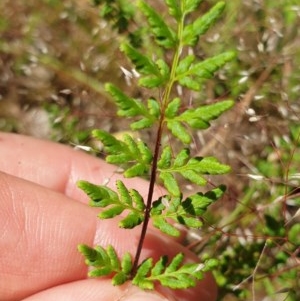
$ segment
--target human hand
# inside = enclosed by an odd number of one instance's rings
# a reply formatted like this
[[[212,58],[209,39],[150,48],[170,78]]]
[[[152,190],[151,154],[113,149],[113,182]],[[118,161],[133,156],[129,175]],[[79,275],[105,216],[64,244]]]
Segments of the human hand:
[[[87,204],[87,196],[76,187],[77,180],[86,180],[101,185],[107,178],[111,178],[109,186],[114,188],[115,179],[119,176],[115,174],[115,167],[107,164],[103,161],[65,146],[24,136],[4,133],[0,133],[0,251],[0,301],[24,300],[29,301],[40,300],[47,301],[54,300],[125,301],[169,300],[212,301],[216,300],[216,285],[210,273],[194,288],[183,290],[172,290],[158,287],[156,291],[143,291],[129,283],[122,286],[113,287],[109,279],[90,279],[86,277],[87,269],[82,256],[77,250],[77,245],[83,243],[89,245],[100,244],[104,246],[112,244],[121,255],[127,250],[134,254],[140,231],[139,227],[129,230],[119,229],[114,220],[99,220],[96,216],[100,208],[90,208]],[[148,235],[142,255],[143,258],[150,256],[157,258],[162,254],[174,255],[179,252],[185,252],[187,260],[196,261],[197,257],[177,242],[160,234],[153,229]],[[142,195],[147,194],[147,183],[140,179],[128,180],[124,181],[131,187],[139,190]],[[157,188],[156,197],[161,193]]]

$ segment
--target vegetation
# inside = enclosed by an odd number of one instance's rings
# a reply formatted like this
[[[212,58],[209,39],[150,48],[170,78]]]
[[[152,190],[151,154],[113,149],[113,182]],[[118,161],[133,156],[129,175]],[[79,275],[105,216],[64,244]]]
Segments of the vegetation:
[[[205,175],[223,174],[229,171],[229,167],[220,163],[216,158],[192,156],[189,147],[192,141],[190,129],[203,130],[210,127],[210,122],[233,106],[233,101],[225,100],[193,108],[186,109],[188,104],[183,102],[183,92],[176,92],[176,88],[197,91],[202,90],[203,82],[209,79],[229,61],[235,57],[234,52],[227,52],[199,61],[194,54],[187,52],[188,48],[196,45],[200,37],[213,25],[223,12],[226,3],[220,1],[204,15],[187,24],[188,16],[197,9],[200,1],[182,1],[179,6],[177,1],[166,1],[169,13],[175,24],[172,28],[151,5],[139,0],[137,8],[141,10],[148,22],[148,26],[144,30],[152,36],[156,45],[150,46],[152,52],[148,53],[146,48],[136,50],[135,45],[127,41],[122,43],[120,49],[134,65],[135,71],[138,75],[137,86],[145,89],[150,96],[147,101],[130,97],[121,90],[112,84],[106,84],[105,89],[112,97],[118,108],[117,115],[131,119],[130,128],[134,131],[150,128],[155,130],[155,142],[153,151],[140,139],[134,139],[130,134],[124,134],[122,139],[118,139],[106,131],[99,129],[93,131],[93,136],[102,142],[107,162],[120,165],[124,171],[123,176],[127,178],[146,176],[149,180],[148,194],[145,200],[137,190],[127,188],[120,179],[116,184],[118,194],[105,185],[100,186],[81,180],[78,186],[87,193],[91,200],[90,206],[105,208],[98,216],[102,219],[112,218],[126,212],[126,216],[119,223],[120,228],[131,229],[143,223],[136,253],[134,258],[127,252],[120,260],[113,247],[109,245],[106,250],[101,246],[91,247],[84,245],[79,245],[79,251],[85,256],[87,265],[94,267],[88,275],[95,277],[113,275],[113,284],[119,285],[130,279],[133,283],[144,289],[153,289],[156,282],[174,289],[185,288],[196,285],[196,280],[201,280],[204,272],[209,270],[216,265],[216,260],[209,258],[204,263],[183,263],[184,256],[181,252],[169,260],[165,254],[155,264],[150,257],[139,263],[150,219],[156,228],[171,236],[180,236],[180,231],[170,221],[192,228],[199,229],[202,225],[201,218],[208,206],[223,195],[225,187],[221,185],[205,193],[200,192],[184,197],[179,185],[178,174],[193,184],[204,186],[207,182]],[[157,176],[168,193],[156,200],[153,196]],[[171,134],[185,146],[177,151],[170,146],[170,139],[166,133]],[[104,3],[101,12],[113,11],[114,4]],[[116,26],[121,26],[117,21]]]
[[[227,64],[197,92],[185,91],[183,102],[188,104],[187,109],[195,108],[204,102],[210,104],[230,98],[236,101],[235,107],[225,114],[207,130],[194,133],[192,154],[199,157],[213,156],[232,167],[230,175],[207,178],[212,189],[222,183],[226,184],[227,190],[221,200],[214,203],[201,219],[203,226],[201,232],[196,229],[189,232],[189,246],[203,258],[217,258],[219,263],[213,271],[220,287],[219,300],[262,299],[267,296],[284,300],[299,300],[299,163],[300,159],[299,95],[299,4],[295,1],[260,2],[250,1],[228,2],[221,21],[207,32],[193,49],[196,59],[203,60],[233,48],[237,53],[237,60]],[[150,35],[144,28],[139,11],[129,6],[124,13],[119,5],[125,1],[115,1],[115,9],[108,15],[103,10],[103,6],[95,7],[67,2],[46,0],[36,3],[17,1],[1,1],[0,48],[1,63],[0,102],[0,126],[2,130],[20,132],[72,144],[96,145],[95,140],[88,140],[90,129],[99,128],[107,130],[115,136],[122,135],[128,123],[117,116],[103,83],[110,81],[134,98],[150,98],[146,91],[136,89],[134,73],[130,71],[125,79],[120,67],[125,72],[131,68],[121,54],[113,55],[118,49],[119,42],[125,38],[130,40],[136,47],[146,47],[149,52],[153,51]],[[207,12],[216,2],[207,0],[189,17],[191,22]],[[152,150],[154,133],[147,129],[138,133]],[[181,187],[186,196],[194,187],[183,181]],[[171,144],[175,154],[180,153],[180,144],[174,144],[172,139]],[[117,22],[115,11],[125,18]],[[161,4],[150,1],[156,7]],[[158,58],[165,52],[157,52]],[[98,9],[102,12],[99,18]]]

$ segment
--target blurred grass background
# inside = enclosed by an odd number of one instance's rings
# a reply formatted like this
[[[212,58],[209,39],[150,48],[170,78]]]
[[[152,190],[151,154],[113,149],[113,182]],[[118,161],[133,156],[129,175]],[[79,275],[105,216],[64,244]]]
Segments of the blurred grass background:
[[[220,265],[215,275],[220,287],[219,301],[237,300],[292,301],[300,300],[300,222],[299,218],[300,194],[300,5],[298,0],[245,0],[241,1],[227,1],[227,7],[223,18],[200,42],[194,50],[197,56],[204,57],[234,48],[238,54],[238,59],[216,75],[216,79],[209,81],[201,93],[193,96],[196,104],[216,99],[231,98],[237,102],[235,108],[226,114],[207,131],[196,133],[193,147],[198,155],[212,155],[232,166],[233,172],[220,180],[228,186],[228,192],[225,198],[217,204],[207,213],[205,231],[191,232],[191,247],[203,257],[207,253],[220,259]],[[144,94],[128,83],[120,67],[130,69],[130,65],[124,59],[118,48],[120,40],[129,35],[131,30],[142,30],[143,25],[138,12],[134,10],[134,1],[116,1],[116,5],[129,3],[127,14],[129,27],[123,31],[113,26],[114,18],[108,20],[101,15],[101,7],[93,6],[89,1],[27,0],[1,0],[0,5],[0,130],[24,134],[72,145],[91,144],[89,133],[91,129],[101,128],[116,134],[126,130],[127,122],[116,116],[114,106],[102,87],[105,82],[110,81],[120,86],[131,95],[140,96]],[[209,0],[200,5],[199,14],[205,11],[217,1]],[[149,1],[164,14],[163,1]],[[150,143],[152,132],[142,132],[143,137]],[[149,41],[145,35],[143,40],[137,42],[149,47]],[[188,102],[191,95],[187,93],[185,98]]]

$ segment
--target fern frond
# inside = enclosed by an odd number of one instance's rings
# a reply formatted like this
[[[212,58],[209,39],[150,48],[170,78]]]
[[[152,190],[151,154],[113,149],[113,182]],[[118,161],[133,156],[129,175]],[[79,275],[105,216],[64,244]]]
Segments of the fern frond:
[[[149,113],[153,116],[158,120],[160,115],[160,107],[159,103],[156,99],[152,98],[149,98],[148,101],[148,105]]]
[[[150,26],[151,31],[155,38],[155,40],[158,45],[168,49],[170,48],[174,48],[175,47],[177,43],[176,34],[165,22],[159,13],[157,12],[149,5],[144,1],[139,1],[139,7],[143,13],[146,17]]]
[[[172,118],[176,116],[181,105],[181,99],[177,97],[176,97],[169,103],[165,111],[165,116],[168,118]]]
[[[178,66],[176,71],[177,75],[177,80],[181,85],[196,91],[200,90],[202,86],[205,81],[214,77],[215,72],[219,70],[226,64],[234,59],[236,55],[234,51],[228,51],[205,60],[197,63],[193,63],[195,59],[192,55],[188,56],[181,61]]]
[[[143,103],[135,99],[128,96],[115,86],[111,83],[107,83],[105,86],[105,90],[113,97],[114,101],[118,107],[119,108],[117,112],[119,116],[129,117],[140,116],[149,116],[147,109]]]
[[[187,73],[187,75],[195,75],[197,78],[202,79],[211,79],[214,75],[214,73],[220,69],[222,67],[229,62],[233,60],[233,58],[237,55],[232,51],[228,51],[207,59],[203,61],[193,65],[192,66]]]
[[[127,146],[125,144],[124,142],[119,140],[112,135],[102,130],[93,130],[92,132],[92,136],[103,143],[104,149],[108,154],[119,154],[121,149]],[[125,162],[129,160],[127,157],[123,159],[121,157],[120,160],[117,162],[121,163]]]
[[[174,160],[173,165],[176,169],[176,167],[180,167],[184,166],[187,162],[188,161],[190,152],[189,149],[185,148],[181,150],[177,155]]]
[[[170,15],[174,17],[177,21],[179,21],[182,15],[182,9],[181,11],[180,1],[176,0],[165,0],[166,5],[167,4],[169,12]]]
[[[138,51],[128,43],[124,43],[120,45],[120,50],[126,54],[126,55],[132,62],[135,66],[136,70],[142,74],[143,75],[155,75],[160,78],[160,74],[158,66],[148,57],[144,55]]]
[[[96,185],[87,181],[82,180],[77,182],[77,186],[81,189],[89,196],[90,200],[90,206],[95,207],[101,207],[103,208],[110,205],[112,203],[118,202],[119,197],[118,197],[117,193],[112,190],[106,186],[102,185]]]
[[[230,100],[224,100],[226,101],[221,101],[213,104],[205,105],[195,109],[191,109],[187,110],[177,117],[174,119],[176,120],[184,122],[193,128],[200,129],[206,129],[211,126],[210,125],[210,121],[214,120],[216,119],[226,111],[230,109],[234,104],[234,102]]]
[[[196,9],[200,4],[203,0],[186,0],[185,3],[184,10],[185,14],[187,14],[192,12],[196,10]]]
[[[131,282],[142,289],[154,289],[156,282],[158,282],[164,286],[174,289],[183,289],[195,286],[197,280],[201,280],[203,277],[203,273],[211,270],[217,265],[217,261],[214,259],[210,259],[202,263],[183,263],[185,254],[179,253],[168,263],[168,256],[163,256],[154,264],[152,258],[145,259],[139,266]],[[118,256],[114,248],[110,244],[105,250],[102,246],[97,246],[93,248],[83,244],[78,246],[79,251],[85,258],[86,264],[93,268],[89,273],[89,277],[95,277],[112,276],[112,285],[121,285],[131,278],[132,268],[133,268],[132,259],[129,253],[125,253],[121,259]]]
[[[124,164],[125,171],[124,174],[125,177],[130,177],[141,176],[148,172],[150,165],[152,161],[152,152],[144,142],[140,141],[135,141],[129,134],[125,134],[123,138],[124,141],[120,141],[110,134],[105,131],[97,129],[92,131],[93,136],[102,142],[104,147],[104,151],[108,153],[106,160],[108,163],[115,164]],[[129,163],[130,167],[126,167]]]
[[[196,109],[189,109],[183,112],[182,114],[175,116],[170,115],[166,117],[167,126],[170,130],[173,135],[185,144],[189,144],[191,141],[191,136],[187,129],[184,125],[188,125],[192,128],[201,129],[206,129],[211,126],[209,122],[217,118],[223,113],[229,109],[234,105],[234,102],[230,100],[220,101],[220,102],[202,106]]]
[[[89,272],[89,277],[95,277],[108,276],[113,275],[112,281],[113,285],[121,285],[129,279],[132,268],[132,261],[131,257],[129,253],[125,253],[121,261],[120,260],[114,248],[110,244],[105,250],[102,246],[97,246],[93,248],[83,244],[78,246],[79,252],[85,257],[86,263],[89,267],[90,266],[94,268]]]
[[[138,286],[142,289],[154,289],[154,281],[147,279],[147,275],[148,275],[153,265],[153,260],[152,258],[148,258],[141,263],[138,269],[136,274],[132,280],[132,283],[137,286]]]
[[[168,191],[170,193],[175,196],[179,196],[181,192],[178,184],[177,181],[172,173],[168,170],[166,171],[161,171],[159,177],[163,182],[165,187]]]
[[[130,97],[125,94],[119,89],[112,84],[108,82],[105,86],[106,91],[112,96],[118,108],[117,115],[124,117],[134,117],[138,116],[143,118],[134,122],[130,125],[133,130],[138,130],[152,126],[158,119],[159,113],[156,106],[154,109],[152,101],[148,101],[148,108],[140,101],[136,99]]]
[[[213,260],[202,263],[189,263],[183,264],[185,254],[179,253],[168,263],[168,256],[163,256],[154,264],[151,258],[144,261],[139,267],[137,273],[131,282],[136,285],[143,289],[153,289],[155,282],[159,282],[162,285],[174,289],[184,289],[195,286],[197,281],[203,279],[203,273],[208,271],[215,267],[217,263],[216,260]]]
[[[225,186],[219,186],[205,193],[199,192],[183,198],[177,178],[181,177],[196,185],[206,185],[205,175],[215,175],[230,172],[230,167],[220,163],[215,157],[191,157],[189,149],[184,147],[176,155],[170,146],[161,147],[165,141],[165,132],[169,131],[184,144],[189,144],[192,140],[193,129],[207,129],[212,121],[233,106],[233,101],[227,100],[194,108],[186,109],[186,105],[180,97],[176,97],[176,86],[180,85],[189,89],[199,91],[205,81],[212,78],[216,72],[235,57],[235,52],[226,52],[201,61],[196,58],[187,48],[196,45],[198,40],[219,18],[225,6],[225,1],[217,3],[203,16],[192,22],[184,17],[195,11],[203,0],[164,0],[175,29],[166,22],[164,17],[144,0],[138,0],[130,9],[128,16],[132,19],[133,6],[137,4],[149,24],[144,32],[150,33],[156,43],[155,48],[158,52],[153,55],[146,55],[147,51],[138,50],[128,42],[121,43],[120,49],[133,64],[139,75],[138,86],[152,90],[147,102],[128,96],[123,91],[112,84],[106,84],[105,88],[117,105],[117,114],[122,117],[130,118],[132,131],[157,126],[154,154],[145,143],[127,134],[123,135],[122,139],[118,139],[105,131],[99,129],[92,132],[93,136],[101,142],[106,162],[122,166],[124,177],[150,176],[149,193],[146,206],[142,196],[137,190],[127,188],[121,180],[116,181],[116,192],[104,185],[97,185],[84,181],[79,181],[78,186],[90,197],[90,206],[102,208],[98,216],[101,220],[121,216],[119,227],[129,229],[136,227],[144,221],[134,261],[128,252],[121,258],[110,244],[106,249],[100,246],[92,248],[85,245],[78,245],[79,251],[84,255],[86,264],[92,268],[89,273],[90,277],[110,276],[114,285],[120,285],[128,280],[143,289],[154,289],[157,283],[173,289],[184,289],[195,286],[197,281],[203,278],[203,273],[209,271],[216,265],[216,261],[211,259],[203,263],[185,263],[183,254],[178,254],[169,260],[167,256],[162,256],[156,263],[151,257],[139,263],[149,220],[162,232],[172,236],[179,236],[180,232],[176,227],[177,223],[192,228],[201,228],[203,220],[202,216],[210,205],[224,194]],[[153,201],[154,186],[157,178],[161,181],[168,194]],[[103,12],[110,18],[109,9],[115,5],[107,0]],[[122,12],[125,17],[126,1],[122,0]]]
[[[195,55],[191,55],[193,54],[189,55],[188,55],[181,60],[178,65],[176,69],[176,75],[181,77],[185,75],[185,74],[190,68],[192,64],[195,60],[196,59]]]
[[[175,120],[178,118],[173,118],[175,119],[167,120],[167,126],[170,131],[175,138],[179,139],[182,143],[186,144],[190,144],[192,140],[191,135],[188,131],[187,129],[181,121]]]
[[[166,169],[171,167],[172,159],[172,154],[171,147],[169,146],[165,146],[161,154],[160,158],[158,162],[158,168],[162,169]]]
[[[185,170],[192,170],[196,172],[197,173],[204,174],[217,175],[227,173],[232,169],[227,165],[221,163],[214,157],[196,157],[190,159],[187,164],[178,170],[178,169],[175,171],[181,172]]]
[[[171,148],[168,146],[164,148],[158,164],[158,169],[160,173],[160,179],[162,179],[169,193],[175,196],[180,196],[180,190],[177,183],[174,174],[179,174],[190,181],[200,186],[205,185],[207,181],[202,175],[210,174],[211,175],[223,174],[230,171],[230,167],[226,165],[220,163],[216,158],[212,157],[201,157],[189,158],[189,149],[183,149],[178,155],[175,160],[171,160],[172,155]]]
[[[203,225],[199,218],[204,214],[210,204],[221,198],[227,188],[223,184],[204,194],[200,192],[192,195],[183,200],[182,196],[176,197],[169,195],[164,196],[159,198],[157,201],[153,202],[151,213],[151,217],[153,221],[153,225],[160,230],[165,233],[172,236],[179,236],[180,232],[170,223],[170,219],[177,223],[184,225],[191,228],[199,228]]]
[[[119,227],[128,229],[133,228],[140,224],[144,219],[144,211],[145,207],[143,199],[139,192],[133,189],[127,189],[122,181],[118,180],[116,183],[118,194],[109,188],[105,186],[97,185],[90,183],[86,181],[79,181],[77,185],[90,197],[90,206],[95,207],[108,208],[99,213],[98,217],[101,219],[107,219],[112,218],[120,214],[126,210],[129,212],[126,217],[122,219],[119,223]]]
[[[226,190],[226,186],[222,185],[219,186],[203,194],[201,192],[191,195],[184,200],[180,205],[182,209],[185,213],[190,215],[193,216],[200,216],[207,210],[208,206],[222,197]]]
[[[184,45],[193,46],[198,42],[199,36],[200,36],[206,33],[209,28],[216,23],[216,22],[220,17],[225,7],[225,3],[224,1],[220,1],[211,8],[207,13],[195,20],[192,24],[188,25],[184,28],[183,37],[183,43]],[[190,0],[191,4],[190,6],[192,10],[196,7],[193,5],[198,3],[192,3],[193,2],[198,2],[196,1]]]
[[[165,60],[161,59],[158,59],[156,62],[156,64],[158,67],[160,71],[161,76],[165,81],[169,79],[170,75],[170,68],[168,64]]]
[[[170,72],[168,64],[164,60],[160,59],[155,62],[149,57],[144,55],[140,52],[127,43],[124,43],[120,46],[121,52],[122,50],[135,66],[136,70],[143,76],[139,80],[139,85],[148,88],[153,88],[158,87],[165,83],[169,76]]]

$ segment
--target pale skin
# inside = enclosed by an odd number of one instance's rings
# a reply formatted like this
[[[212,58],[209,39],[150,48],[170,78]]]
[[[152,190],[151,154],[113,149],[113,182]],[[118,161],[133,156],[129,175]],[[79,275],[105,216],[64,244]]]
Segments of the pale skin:
[[[104,246],[112,244],[120,255],[129,250],[134,255],[140,231],[139,227],[132,230],[124,230],[117,228],[115,219],[100,221],[96,216],[100,209],[89,207],[87,196],[76,187],[76,181],[84,179],[99,185],[110,179],[108,186],[114,188],[114,181],[122,176],[115,174],[116,167],[107,164],[103,161],[85,153],[65,146],[24,136],[4,133],[0,133],[0,283],[0,301],[10,301],[21,300],[32,301],[36,300],[51,301],[64,300],[115,301],[120,300],[143,301],[151,300],[212,301],[216,299],[216,285],[210,273],[194,288],[185,290],[170,290],[157,287],[156,291],[143,291],[128,283],[122,286],[113,287],[108,279],[87,279],[87,269],[82,256],[77,250],[77,245],[82,242],[91,246],[97,244]],[[149,230],[141,258],[150,256],[157,258],[162,254],[173,255],[179,252],[184,252],[188,261],[198,261],[197,257],[179,243],[161,234],[153,228]],[[147,182],[138,179],[124,181],[129,187],[137,189],[143,195],[147,195]],[[156,197],[161,194],[163,190],[156,188]]]

